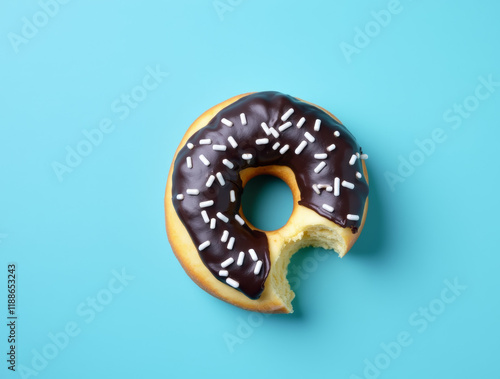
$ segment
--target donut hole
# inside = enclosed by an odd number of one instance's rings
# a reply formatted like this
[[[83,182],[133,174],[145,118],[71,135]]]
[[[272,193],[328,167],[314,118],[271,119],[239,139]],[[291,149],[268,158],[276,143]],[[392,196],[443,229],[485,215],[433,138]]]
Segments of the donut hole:
[[[276,230],[282,227],[286,224],[292,213],[293,209],[293,196],[289,187],[283,180],[271,175],[259,175],[249,180],[243,191],[242,198],[242,209],[245,216],[252,225],[261,230],[268,231]]]

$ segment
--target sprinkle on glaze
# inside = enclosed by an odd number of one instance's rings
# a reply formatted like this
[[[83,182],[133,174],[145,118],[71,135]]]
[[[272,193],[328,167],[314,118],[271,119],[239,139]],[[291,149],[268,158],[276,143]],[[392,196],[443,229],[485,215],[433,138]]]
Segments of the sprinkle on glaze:
[[[234,246],[235,241],[235,237],[230,237],[227,247],[228,250],[232,250]]]
[[[294,112],[294,109],[292,108],[290,108],[281,118],[281,119],[284,123]]]
[[[326,163],[323,161],[319,163],[314,170],[315,173],[319,173],[324,169],[322,168],[326,167]]]
[[[212,146],[213,150],[218,151],[226,151],[227,147],[228,146],[222,145],[220,145],[216,144]]]
[[[299,155],[305,148],[307,146],[307,142],[306,141],[302,141],[296,149],[295,152],[295,154]]]
[[[344,180],[341,184],[342,186],[350,189],[354,189],[355,187],[353,183],[348,182]]]
[[[204,250],[208,247],[210,246],[210,241],[206,241],[204,242],[200,245],[199,246],[199,251],[203,251]]]
[[[227,223],[229,222],[229,220],[225,215],[220,212],[219,212],[216,214],[217,218],[218,218],[224,222]]]
[[[243,125],[247,125],[247,122],[245,113],[241,113],[240,116],[241,124]]]
[[[234,168],[234,164],[228,160],[227,159],[223,159],[223,164],[229,168],[232,169]]]
[[[242,250],[239,254],[238,258],[237,263],[238,266],[242,266],[243,262],[244,262],[245,254]]]
[[[308,132],[307,131],[304,135],[309,141],[310,142],[312,143],[315,142],[315,138]]]
[[[207,178],[206,187],[211,187],[212,185],[215,180],[215,176],[214,175],[210,175],[208,179]]]
[[[232,122],[229,120],[225,118],[222,118],[221,122],[225,125],[229,127],[232,127],[233,126],[233,122]]]
[[[230,286],[234,288],[238,288],[239,286],[239,282],[238,282],[233,279],[228,277],[226,280],[226,283],[230,285]]]
[[[334,212],[334,208],[330,205],[326,204],[322,204],[322,208],[326,210],[331,213],[332,212]]]
[[[316,119],[314,126],[314,131],[319,131],[321,126],[321,121],[320,119]]]
[[[235,139],[231,136],[230,136],[227,138],[229,142],[233,148],[237,148],[238,146],[238,144]]]
[[[283,146],[280,150],[280,152],[279,150],[280,154],[284,154],[288,151],[289,147],[288,143],[287,145]]]
[[[210,221],[210,219],[206,210],[203,210],[201,213],[203,219],[206,224],[208,224]]]
[[[292,126],[292,123],[290,122],[286,122],[286,123],[278,127],[279,132],[283,132]]]
[[[216,177],[219,182],[221,186],[224,186],[225,185],[225,181],[223,176],[222,176],[221,172],[217,172],[216,175]]]
[[[210,166],[210,162],[202,153],[199,157],[199,158],[202,162],[204,165],[209,166]]]
[[[245,223],[245,221],[237,214],[236,213],[235,218],[240,225],[244,225]]]
[[[258,275],[260,273],[262,266],[262,261],[260,260],[258,260],[255,266],[254,271],[254,275]]]

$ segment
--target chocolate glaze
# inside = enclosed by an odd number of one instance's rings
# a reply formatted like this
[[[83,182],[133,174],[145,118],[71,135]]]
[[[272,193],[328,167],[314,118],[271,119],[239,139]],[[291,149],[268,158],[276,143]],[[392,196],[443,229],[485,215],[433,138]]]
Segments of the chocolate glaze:
[[[172,200],[177,213],[197,247],[210,240],[210,245],[199,252],[202,261],[216,278],[225,283],[227,276],[220,276],[220,270],[227,270],[230,278],[239,284],[237,289],[253,300],[259,298],[270,269],[269,253],[267,238],[263,232],[250,229],[247,224],[242,225],[234,218],[240,209],[243,188],[239,173],[244,168],[271,165],[288,166],[294,172],[301,195],[300,204],[343,227],[349,227],[355,234],[360,225],[368,192],[368,186],[364,176],[357,178],[356,173],[363,173],[360,156],[350,165],[353,154],[362,152],[355,139],[345,127],[323,111],[314,106],[277,92],[259,92],[242,98],[222,110],[204,127],[190,137],[187,145],[180,150],[176,159],[172,179]],[[354,189],[340,185],[340,196],[335,196],[333,189],[335,177],[355,185]],[[255,263],[248,252],[253,248],[263,265],[258,275],[254,274]],[[226,229],[235,240],[233,249],[229,250],[226,242],[221,242],[221,237]],[[221,172],[225,182],[223,187],[217,178],[209,188],[206,184],[208,177]],[[295,111],[285,120],[293,124],[285,130],[277,131],[285,123],[281,118],[291,107]],[[203,209],[207,212],[208,217],[217,219],[215,229],[211,229],[202,216]],[[280,134],[277,138],[272,134],[267,135],[260,123],[264,122]],[[329,184],[331,192],[321,189],[318,195],[312,184]],[[308,143],[301,153],[296,154],[295,150],[303,140]],[[246,254],[242,266],[236,264],[241,250]],[[200,208],[200,202],[214,200],[214,205],[204,208]],[[224,268],[220,264],[229,258],[233,258],[235,262]],[[186,189],[196,189],[201,192],[196,196],[186,194]],[[227,224],[216,216],[218,211],[229,218]],[[226,145],[226,151],[215,151],[212,145]],[[314,171],[322,161],[327,164],[318,174]],[[314,154],[327,153],[327,159],[316,159]],[[198,157],[202,154],[211,163],[208,167]],[[235,190],[235,202],[230,202],[230,190]],[[314,129],[316,119],[321,120],[319,132]],[[234,165],[232,170],[223,163],[224,158]],[[347,214],[359,216],[358,220],[347,220]],[[256,139],[269,139],[267,144],[257,144]],[[228,140],[231,135],[237,143],[236,149]],[[201,139],[211,139],[211,144],[200,144]],[[323,203],[334,208],[332,213],[323,207]],[[242,154],[253,154],[250,160],[243,159]],[[303,116],[306,122],[300,127],[296,126]],[[241,113],[245,113],[246,125],[242,124]],[[307,131],[313,139],[313,143],[304,136]],[[188,168],[187,157],[192,159],[192,168]],[[280,150],[287,144],[289,149],[282,154]],[[231,127],[224,124],[223,119],[231,121]],[[336,148],[330,152],[326,149],[333,144]],[[181,201],[176,198],[178,194],[185,196]],[[281,143],[278,148],[272,149],[276,142]]]

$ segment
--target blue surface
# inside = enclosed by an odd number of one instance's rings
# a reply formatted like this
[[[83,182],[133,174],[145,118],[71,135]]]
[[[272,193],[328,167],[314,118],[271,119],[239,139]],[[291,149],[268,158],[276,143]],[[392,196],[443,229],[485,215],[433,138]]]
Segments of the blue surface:
[[[0,377],[75,378],[194,378],[227,375],[236,378],[266,377],[369,378],[499,378],[497,360],[500,349],[499,245],[497,143],[500,137],[500,96],[499,3],[457,1],[444,4],[427,0],[394,2],[260,1],[75,1],[57,6],[46,2],[3,2],[0,18],[0,184],[0,306],[1,324],[7,324],[7,263],[17,263],[16,374],[7,370],[7,326],[0,332]],[[163,199],[166,177],[175,150],[188,125],[205,109],[238,93],[273,89],[312,101],[334,112],[354,134],[369,155],[370,205],[365,233],[342,261],[320,249],[305,249],[292,259],[290,277],[297,294],[294,315],[259,316],[228,305],[204,293],[187,277],[173,255],[165,233]],[[271,199],[287,191],[273,185],[265,187]],[[67,147],[87,153],[79,160]],[[273,211],[261,217],[282,217]],[[284,215],[290,202],[283,199]]]

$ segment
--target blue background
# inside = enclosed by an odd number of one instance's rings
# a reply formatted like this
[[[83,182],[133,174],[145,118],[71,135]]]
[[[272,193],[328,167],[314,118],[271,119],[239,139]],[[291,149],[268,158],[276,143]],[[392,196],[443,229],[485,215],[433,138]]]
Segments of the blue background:
[[[499,377],[500,328],[498,198],[498,158],[500,86],[480,94],[487,99],[473,100],[481,79],[500,81],[499,2],[487,1],[434,2],[401,0],[397,13],[377,27],[373,11],[388,10],[388,1],[203,1],[74,1],[51,8],[52,16],[44,17],[41,2],[2,2],[0,16],[0,295],[1,324],[7,312],[7,262],[18,263],[17,368],[34,369],[40,378],[190,378],[229,375],[233,377],[404,378],[446,378]],[[334,256],[319,262],[320,249],[303,249],[290,263],[301,274],[293,279],[297,296],[294,315],[258,316],[224,303],[203,292],[188,278],[173,255],[165,233],[163,197],[169,167],[176,147],[189,124],[206,109],[238,93],[275,89],[314,102],[334,112],[355,135],[368,155],[371,190],[366,231],[342,261]],[[289,193],[279,182],[270,181],[258,197],[262,222],[283,223],[291,208]],[[115,128],[59,181],[52,163],[66,164],[67,146],[74,148],[107,117]],[[128,113],[113,111],[112,105],[142,82],[149,69],[162,71],[157,87]],[[13,373],[7,370],[7,328],[3,326],[0,341],[0,378],[35,377],[33,372]],[[417,152],[416,140],[429,139],[436,132],[447,136],[427,156]],[[110,280],[124,269],[128,279],[112,299],[104,296]],[[447,280],[463,286],[448,305],[440,301]],[[451,122],[444,114],[465,101],[474,111]],[[368,28],[373,37],[358,37],[358,50],[347,58],[340,46],[355,45],[356,30]],[[25,19],[44,24],[19,43]],[[107,303],[92,315],[88,301],[98,296]],[[412,343],[399,349],[391,344],[404,331]],[[67,340],[59,334],[69,325],[78,328],[79,334]],[[412,169],[399,167],[402,158],[419,163]],[[51,337],[60,336],[61,349],[51,350]],[[431,305],[430,322],[418,313]],[[399,175],[399,182],[390,185],[386,175]],[[383,344],[394,348],[391,358],[384,351]],[[50,354],[44,365],[36,354]]]

